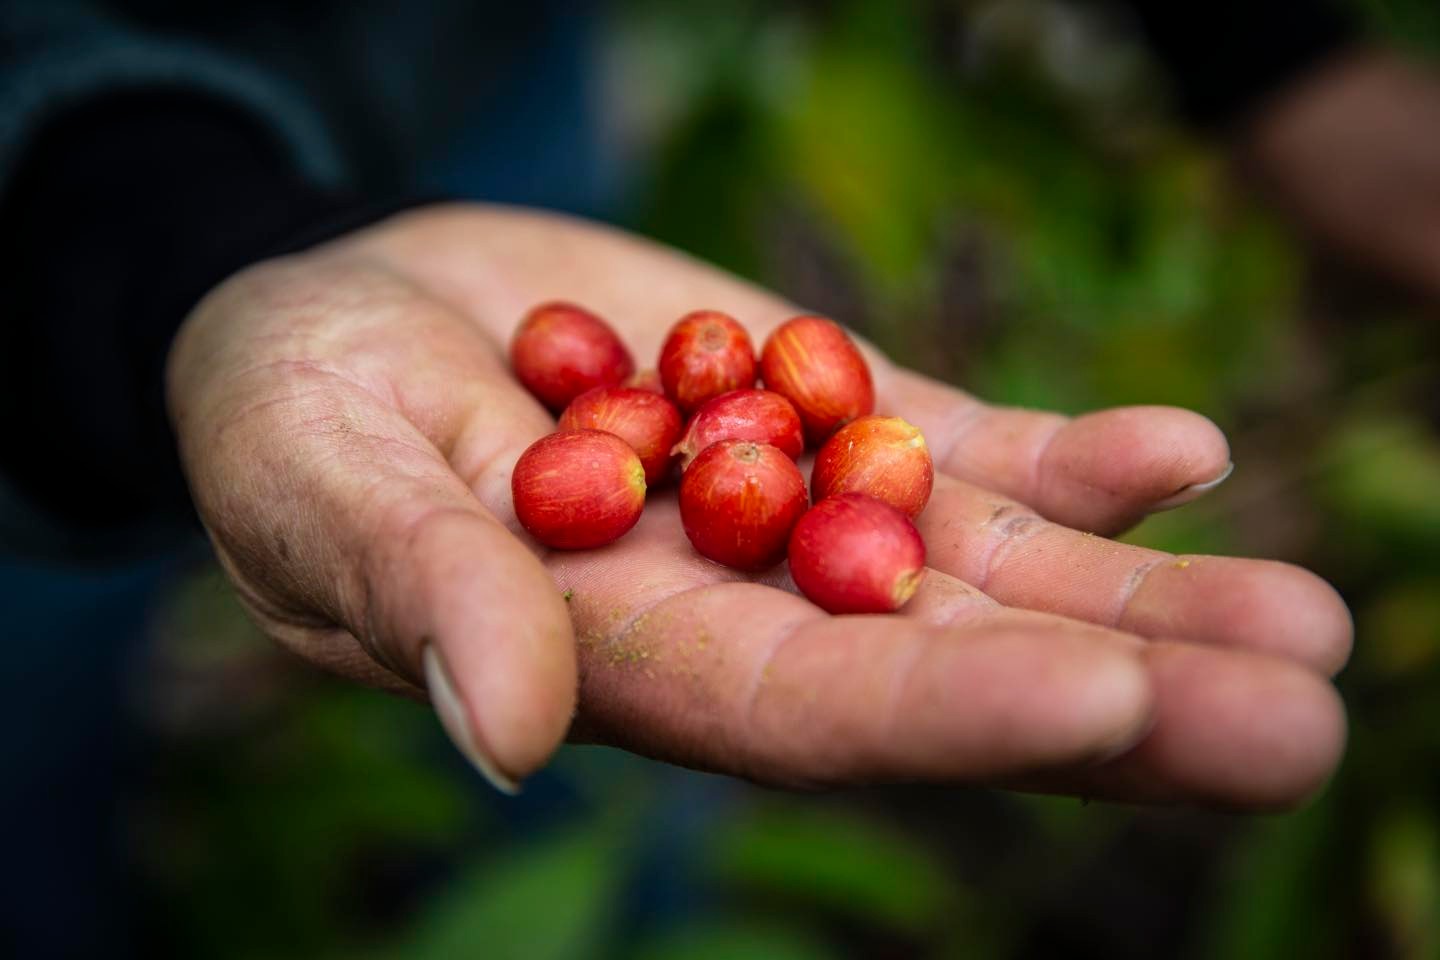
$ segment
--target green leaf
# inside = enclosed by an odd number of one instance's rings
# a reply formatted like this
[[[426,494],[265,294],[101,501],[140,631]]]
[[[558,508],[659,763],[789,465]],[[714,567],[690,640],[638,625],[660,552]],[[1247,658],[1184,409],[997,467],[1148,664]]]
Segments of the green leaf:
[[[612,821],[603,820],[512,850],[507,854],[481,860],[456,880],[419,919],[403,946],[385,956],[401,955],[410,960],[461,960],[469,957],[504,960],[562,960],[595,955],[605,944],[626,868]]]
[[[856,814],[801,806],[775,805],[761,808],[717,831],[710,851],[720,877],[737,886],[817,904],[859,919],[912,934],[935,929],[952,920],[964,901],[963,893],[936,856],[898,830]]]
[[[1211,936],[1207,955],[1215,960],[1269,960],[1276,957],[1303,957],[1312,960],[1343,956],[1343,940],[1336,935],[1337,915],[1322,908],[1322,894],[1327,873],[1322,862],[1332,829],[1332,805],[1324,799],[1304,811],[1286,817],[1254,821],[1250,834],[1232,850],[1218,885],[1220,897],[1210,921]]]

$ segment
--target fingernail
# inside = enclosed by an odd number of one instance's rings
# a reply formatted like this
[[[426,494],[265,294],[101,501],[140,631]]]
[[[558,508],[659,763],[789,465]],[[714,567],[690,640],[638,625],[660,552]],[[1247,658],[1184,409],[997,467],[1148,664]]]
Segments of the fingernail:
[[[1232,473],[1234,469],[1234,463],[1230,462],[1218,477],[1212,480],[1201,483],[1189,485],[1170,497],[1155,504],[1151,509],[1157,511],[1169,510],[1194,501],[1223,483]]]
[[[1149,737],[1155,728],[1157,721],[1156,717],[1152,714],[1143,725],[1139,726],[1097,753],[1091,760],[1089,765],[1096,766],[1105,764],[1131,752]]]
[[[1107,723],[1114,728],[1106,743],[1099,745],[1090,758],[1092,764],[1104,763],[1128,752],[1146,739],[1156,724],[1155,690],[1144,660],[1144,646],[1135,648],[1133,656],[1112,659],[1105,669],[1092,671],[1093,696],[1097,696],[1097,709],[1108,712]]]
[[[500,771],[492,759],[480,749],[472,730],[467,709],[456,691],[443,660],[433,644],[428,644],[422,650],[422,664],[432,704],[443,727],[454,745],[493,787],[503,794],[513,796],[519,793],[519,784]]]

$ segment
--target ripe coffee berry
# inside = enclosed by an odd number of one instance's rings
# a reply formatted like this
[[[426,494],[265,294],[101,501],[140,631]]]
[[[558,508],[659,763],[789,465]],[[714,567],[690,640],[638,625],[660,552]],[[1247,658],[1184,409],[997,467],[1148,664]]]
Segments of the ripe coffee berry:
[[[923,436],[917,428],[901,418],[870,415],[859,418],[838,429],[817,453],[811,481],[812,496],[817,502],[830,495],[851,492],[866,494],[886,502],[913,518],[923,510],[932,491],[934,474],[932,460]]]
[[[819,607],[833,614],[891,612],[900,609],[913,595],[925,576],[925,547],[919,532],[905,515],[888,504],[862,494],[848,493],[826,498],[815,505],[796,523],[788,549],[791,576],[802,593]]]
[[[774,331],[763,346],[761,372],[765,386],[789,399],[799,413],[808,443],[817,447],[839,426],[874,411],[874,390],[870,371],[861,353],[842,328],[827,319],[813,316],[800,316],[787,321]]]
[[[612,433],[628,443],[640,458],[648,485],[653,486],[667,476],[671,462],[671,450],[680,434],[682,424],[679,412],[666,397],[645,390],[618,386],[595,388],[575,398],[558,419],[560,430],[593,429]]]
[[[792,528],[805,509],[807,500],[803,478],[792,459],[775,446],[734,440],[713,444],[700,453],[683,474],[680,487],[680,509],[683,528],[697,552],[710,559],[742,570],[763,570],[782,560]]]
[[[619,384],[634,372],[633,359],[615,331],[595,314],[573,304],[554,302],[537,306],[528,313],[516,331],[510,346],[511,365],[517,379],[551,411],[562,411],[576,396],[594,387]]]
[[[687,415],[712,398],[735,389],[753,387],[756,379],[756,362],[753,348],[747,332],[735,319],[720,311],[702,310],[685,315],[672,329],[663,344],[658,363],[658,369],[665,391]]]
[[[559,549],[580,549],[602,546],[620,537],[637,523],[643,508],[646,489],[644,469],[638,456],[625,441],[610,433],[589,429],[553,433],[534,442],[516,461],[511,480],[514,508],[521,525],[542,544]]]
[[[675,450],[680,456],[682,470],[707,447],[722,440],[744,440],[775,445],[794,460],[803,453],[804,445],[802,429],[798,415],[791,404],[783,397],[771,391],[755,389],[740,389],[715,397],[699,408],[691,418]]]

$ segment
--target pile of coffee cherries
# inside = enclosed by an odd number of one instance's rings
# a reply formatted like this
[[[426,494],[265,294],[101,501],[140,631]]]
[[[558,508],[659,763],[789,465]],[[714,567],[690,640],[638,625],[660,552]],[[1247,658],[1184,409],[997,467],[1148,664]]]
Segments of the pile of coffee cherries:
[[[514,374],[533,395],[559,416],[559,430],[538,440],[519,457],[512,474],[513,504],[520,522],[537,541],[556,549],[600,547],[624,535],[639,519],[648,489],[664,483],[678,470],[681,523],[696,552],[709,559],[745,571],[764,571],[788,557],[792,579],[806,597],[830,613],[872,613],[898,610],[915,593],[925,573],[925,546],[912,521],[927,504],[933,484],[932,460],[920,430],[898,417],[875,416],[872,376],[860,351],[841,327],[824,318],[800,315],[776,328],[757,357],[745,328],[727,313],[702,309],[680,319],[666,336],[655,372],[636,373],[632,356],[612,327],[590,311],[569,303],[546,303],[528,312],[510,345]],[[808,446],[816,451],[809,493],[797,462]]]

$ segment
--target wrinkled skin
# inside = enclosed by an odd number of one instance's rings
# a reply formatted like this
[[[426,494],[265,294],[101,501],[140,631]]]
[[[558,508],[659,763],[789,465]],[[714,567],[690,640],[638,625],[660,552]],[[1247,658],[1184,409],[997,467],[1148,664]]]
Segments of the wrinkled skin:
[[[644,365],[677,316],[703,306],[739,316],[758,342],[798,307],[674,252],[599,226],[527,211],[448,205],[409,213],[305,253],[252,267],[219,286],[189,317],[170,357],[169,398],[194,496],[221,560],[251,613],[268,633],[315,664],[365,683],[424,698],[423,646],[431,644],[451,678],[469,736],[499,781],[535,771],[563,739],[612,744],[660,759],[788,786],[907,780],[982,782],[1141,801],[1186,801],[1245,808],[1288,807],[1313,793],[1334,769],[1344,745],[1344,710],[1327,678],[1345,662],[1352,638],[1348,612],[1331,587],[1307,572],[1281,563],[1214,557],[1179,558],[1103,539],[1151,510],[1195,497],[1228,468],[1228,444],[1213,424],[1192,412],[1160,407],[1121,408],[1076,418],[989,406],[958,390],[899,369],[871,350],[880,413],[900,415],[923,429],[937,462],[935,494],[919,520],[932,568],[918,596],[897,616],[829,617],[795,593],[782,567],[753,578],[699,559],[682,534],[673,487],[654,489],[638,527],[602,550],[547,554],[521,532],[510,504],[509,472],[519,453],[555,422],[509,375],[504,357],[508,333],[530,305],[558,297],[587,305],[612,322]]]

